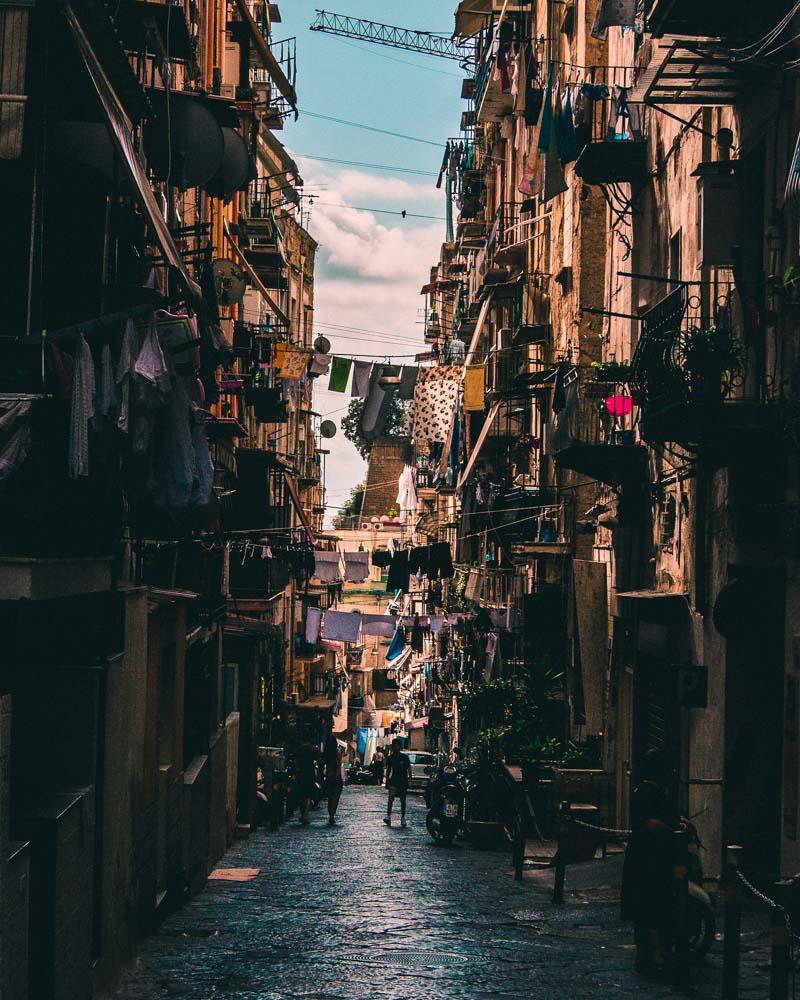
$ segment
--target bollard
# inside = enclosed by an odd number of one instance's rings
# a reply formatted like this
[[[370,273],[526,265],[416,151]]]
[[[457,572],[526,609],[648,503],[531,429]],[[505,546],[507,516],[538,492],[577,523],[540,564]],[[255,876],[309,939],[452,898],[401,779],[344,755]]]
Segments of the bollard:
[[[723,877],[725,886],[725,908],[722,985],[722,1000],[738,1000],[739,992],[739,975],[741,920],[742,910],[741,887],[737,876],[742,850],[742,846],[730,845],[726,849],[726,863]]]
[[[676,904],[676,930],[674,984],[681,989],[687,989],[690,985],[689,924],[689,873],[688,869],[689,857],[689,835],[687,830],[681,829],[673,832],[674,863],[673,868],[674,887]]]
[[[561,804],[558,835],[558,845],[555,860],[555,872],[552,901],[555,904],[563,904],[566,860],[566,850],[570,827],[570,803],[564,800]]]
[[[790,967],[791,963],[789,930],[787,924],[786,912],[781,905],[772,908],[770,912],[771,938],[770,989],[769,1000],[787,1000],[789,993]],[[774,898],[781,904],[784,898],[785,883],[778,882],[775,886]]]

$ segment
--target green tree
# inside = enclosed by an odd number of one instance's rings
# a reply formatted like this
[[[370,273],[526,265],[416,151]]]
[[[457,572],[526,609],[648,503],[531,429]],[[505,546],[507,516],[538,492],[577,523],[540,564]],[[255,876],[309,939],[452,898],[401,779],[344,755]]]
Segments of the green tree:
[[[365,483],[361,483],[352,489],[349,497],[334,518],[332,523],[334,528],[343,529],[348,527],[348,519],[353,516],[356,516],[360,514],[365,488]]]
[[[361,431],[361,418],[366,400],[356,398],[351,400],[346,413],[341,420],[341,427],[345,437],[355,446],[361,456],[366,460],[369,456],[371,444],[364,437]],[[405,409],[403,404],[395,395],[392,400],[390,411],[383,433],[388,435],[395,434],[402,434],[403,423],[405,415]]]

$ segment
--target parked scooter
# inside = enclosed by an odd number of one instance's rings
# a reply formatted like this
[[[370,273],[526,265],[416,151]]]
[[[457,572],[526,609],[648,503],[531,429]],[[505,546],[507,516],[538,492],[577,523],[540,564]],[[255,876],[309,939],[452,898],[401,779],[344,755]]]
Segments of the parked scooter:
[[[715,916],[710,897],[703,886],[704,874],[700,852],[703,846],[698,835],[696,828],[689,820],[684,819],[684,826],[688,833],[689,849],[688,875],[689,879],[688,900],[689,957],[692,962],[700,962],[711,948],[715,939]]]
[[[366,767],[357,760],[347,768],[346,775],[346,783],[358,785],[378,785],[377,775],[374,769],[370,767]]]
[[[454,764],[450,764],[443,760],[432,779],[426,792],[429,809],[426,818],[426,828],[436,844],[450,844],[462,828],[464,820],[464,808],[466,796],[463,778],[459,770]]]

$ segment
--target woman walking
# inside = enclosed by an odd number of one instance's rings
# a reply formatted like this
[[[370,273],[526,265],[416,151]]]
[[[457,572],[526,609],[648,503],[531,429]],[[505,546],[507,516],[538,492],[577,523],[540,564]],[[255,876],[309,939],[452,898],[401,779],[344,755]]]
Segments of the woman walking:
[[[335,827],[336,821],[335,817],[343,787],[342,765],[344,753],[333,733],[327,735],[323,756],[325,789],[328,803],[329,825]]]

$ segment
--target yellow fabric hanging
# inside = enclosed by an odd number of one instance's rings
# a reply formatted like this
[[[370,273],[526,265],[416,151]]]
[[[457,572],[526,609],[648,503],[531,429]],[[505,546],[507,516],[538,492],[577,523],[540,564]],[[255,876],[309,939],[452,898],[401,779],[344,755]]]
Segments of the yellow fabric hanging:
[[[485,400],[485,364],[467,365],[465,369],[464,388],[464,410],[467,412],[484,410]]]

